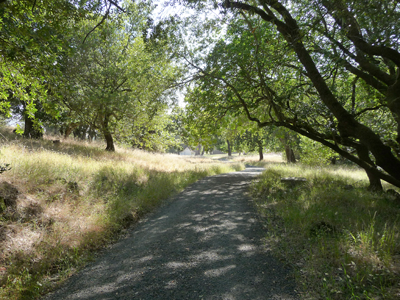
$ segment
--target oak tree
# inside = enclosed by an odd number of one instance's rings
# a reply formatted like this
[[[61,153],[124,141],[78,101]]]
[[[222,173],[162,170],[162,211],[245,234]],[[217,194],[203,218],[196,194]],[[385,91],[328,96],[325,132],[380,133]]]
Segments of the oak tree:
[[[186,62],[198,71],[196,78],[208,95],[201,99],[218,102],[218,106],[236,113],[242,113],[261,127],[272,125],[287,128],[322,144],[365,169],[370,180],[370,188],[378,190],[382,188],[381,179],[400,187],[400,96],[400,72],[399,25],[400,8],[397,1],[384,1],[374,2],[359,0],[328,1],[324,0],[296,1],[261,0],[257,1],[233,1],[227,0],[222,5],[228,17],[223,19],[227,27],[226,34],[213,45],[213,49],[204,59],[202,63],[189,57]]]

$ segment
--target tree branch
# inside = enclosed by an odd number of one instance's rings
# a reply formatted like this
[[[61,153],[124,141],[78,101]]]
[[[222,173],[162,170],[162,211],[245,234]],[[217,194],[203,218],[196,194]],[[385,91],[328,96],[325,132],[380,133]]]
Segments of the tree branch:
[[[398,187],[400,187],[400,181],[389,175],[378,170],[378,169],[364,161],[346,151],[342,150],[339,146],[328,141],[302,129],[286,123],[277,122],[273,124],[263,123],[260,126],[265,127],[262,125],[267,124],[264,126],[273,125],[287,128],[309,138],[322,144],[328,147],[337,153],[355,163],[364,169],[372,173],[381,179]]]
[[[343,5],[341,1],[329,1],[325,0],[321,2],[328,11],[330,15],[334,18],[339,27],[348,32],[347,33],[346,36],[353,42],[354,46],[363,52],[369,55],[375,55],[392,60],[400,69],[400,53],[394,49],[384,46],[377,46],[368,44],[364,39],[359,29],[358,23],[352,14],[348,11],[347,7]]]
[[[121,11],[125,13],[126,11],[118,5],[115,1],[109,0],[107,0],[108,2],[116,7]]]
[[[319,32],[322,34],[341,50],[348,56],[356,61],[360,66],[362,68],[370,74],[382,82],[387,85],[389,85],[393,84],[395,80],[394,76],[392,76],[383,71],[375,65],[369,62],[366,58],[359,54],[355,55],[348,50],[344,45],[325,32]]]
[[[355,117],[359,116],[364,113],[368,111],[378,110],[379,109],[383,107],[386,107],[386,105],[377,105],[379,106],[368,108],[366,108],[355,114],[354,115]]]
[[[83,41],[82,44],[84,44],[89,35],[95,30],[105,21],[108,16],[110,12],[111,2],[105,14],[98,24],[88,32]]]

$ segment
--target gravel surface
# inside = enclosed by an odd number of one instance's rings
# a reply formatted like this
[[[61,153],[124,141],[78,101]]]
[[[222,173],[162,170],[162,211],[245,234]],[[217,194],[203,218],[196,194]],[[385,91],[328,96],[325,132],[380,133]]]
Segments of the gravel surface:
[[[57,299],[77,299],[94,300],[117,299],[238,299],[297,299],[293,277],[288,269],[271,256],[266,245],[262,241],[265,234],[246,193],[246,189],[251,180],[264,169],[252,167],[243,171],[208,177],[195,183],[187,188],[162,207],[142,221],[123,238],[103,252],[97,260],[69,279],[60,289],[44,298],[48,300]]]

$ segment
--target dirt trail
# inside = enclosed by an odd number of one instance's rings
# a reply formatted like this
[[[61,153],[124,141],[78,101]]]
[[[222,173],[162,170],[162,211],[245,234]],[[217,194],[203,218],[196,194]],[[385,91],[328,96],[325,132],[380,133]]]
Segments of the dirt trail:
[[[76,275],[70,278],[63,287],[44,299],[67,299],[102,300],[109,299],[230,299],[234,300],[245,299],[249,300],[260,299],[298,299],[294,290],[294,282],[290,275],[290,271],[272,257],[262,242],[264,233],[246,194],[246,189],[253,177],[261,172],[262,168],[248,168],[243,171],[208,177],[192,185],[178,195],[168,204],[164,206],[144,220],[125,237],[104,252],[98,259]]]

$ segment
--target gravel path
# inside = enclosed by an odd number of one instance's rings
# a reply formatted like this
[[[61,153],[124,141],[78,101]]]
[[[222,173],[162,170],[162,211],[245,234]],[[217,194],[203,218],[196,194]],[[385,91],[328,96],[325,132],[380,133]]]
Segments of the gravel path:
[[[125,237],[105,251],[97,260],[72,277],[58,290],[44,299],[66,299],[102,300],[109,299],[229,299],[235,300],[244,299],[250,300],[259,299],[298,299],[294,290],[294,282],[289,271],[278,261],[273,258],[262,241],[264,233],[246,194],[246,189],[252,178],[264,169],[258,168],[248,168],[243,171],[208,177],[192,185],[135,227]]]

